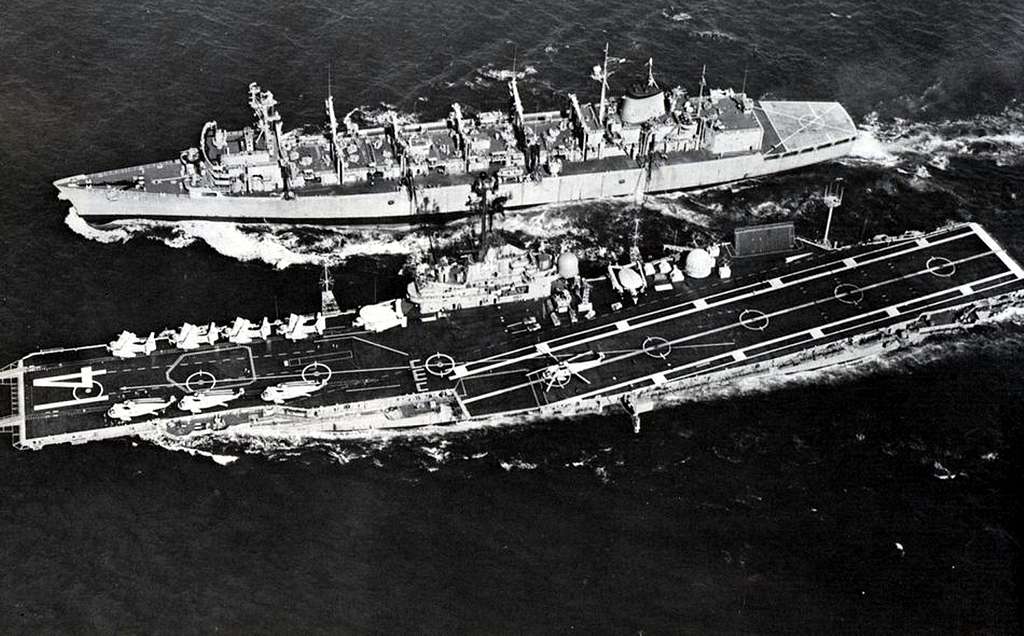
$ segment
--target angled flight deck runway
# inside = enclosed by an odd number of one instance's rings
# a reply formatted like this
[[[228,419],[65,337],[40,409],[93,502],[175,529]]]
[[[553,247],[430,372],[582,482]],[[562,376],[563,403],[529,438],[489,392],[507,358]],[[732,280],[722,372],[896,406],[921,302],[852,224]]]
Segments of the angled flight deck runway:
[[[613,395],[767,358],[845,338],[857,333],[912,320],[924,312],[965,303],[981,294],[1019,286],[1024,272],[980,227],[965,227],[820,263],[728,291],[663,306],[605,325],[460,365],[452,373],[461,383],[464,404],[473,415],[534,408],[563,400]],[[561,387],[543,381],[544,370],[589,353],[593,355],[606,354]]]

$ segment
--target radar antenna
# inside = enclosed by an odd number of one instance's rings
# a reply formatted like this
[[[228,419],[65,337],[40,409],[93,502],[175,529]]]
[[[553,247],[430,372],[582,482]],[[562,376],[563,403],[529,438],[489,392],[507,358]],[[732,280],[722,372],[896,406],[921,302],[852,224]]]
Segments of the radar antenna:
[[[323,273],[321,281],[321,311],[325,317],[330,317],[340,315],[340,309],[332,289],[333,283],[333,279],[330,274],[327,259],[323,259]]]

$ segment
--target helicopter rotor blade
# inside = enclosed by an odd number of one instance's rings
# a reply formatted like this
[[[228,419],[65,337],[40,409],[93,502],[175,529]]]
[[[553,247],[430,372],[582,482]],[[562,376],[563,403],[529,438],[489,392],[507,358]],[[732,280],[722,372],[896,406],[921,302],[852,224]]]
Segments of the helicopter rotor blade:
[[[578,372],[572,370],[572,374],[588,385],[592,383],[586,378]]]

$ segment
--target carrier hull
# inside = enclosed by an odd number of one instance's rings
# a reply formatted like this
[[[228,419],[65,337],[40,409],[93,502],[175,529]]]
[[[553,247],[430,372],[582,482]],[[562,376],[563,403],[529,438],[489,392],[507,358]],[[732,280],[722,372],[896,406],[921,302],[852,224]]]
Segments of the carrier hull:
[[[327,436],[522,417],[551,417],[606,410],[637,414],[645,404],[687,395],[691,388],[745,374],[779,375],[848,363],[901,346],[943,325],[955,327],[1008,303],[1020,304],[1024,270],[978,225],[961,225],[932,233],[804,256],[800,260],[735,263],[735,278],[662,282],[651,287],[635,305],[617,306],[615,290],[595,285],[592,301],[598,315],[560,323],[545,318],[542,301],[525,301],[459,310],[446,317],[410,316],[407,325],[378,332],[363,330],[343,315],[329,318],[323,333],[296,342],[277,335],[247,344],[219,343],[184,351],[161,339],[146,353],[125,359],[112,357],[104,345],[38,352],[0,370],[0,386],[4,391],[0,426],[14,433],[19,447],[31,448],[135,435],[230,431],[254,434]],[[170,403],[214,387],[237,397],[196,414],[174,406],[126,422],[112,419],[107,409],[128,400]],[[280,405],[266,402],[266,389],[284,382],[318,389]]]

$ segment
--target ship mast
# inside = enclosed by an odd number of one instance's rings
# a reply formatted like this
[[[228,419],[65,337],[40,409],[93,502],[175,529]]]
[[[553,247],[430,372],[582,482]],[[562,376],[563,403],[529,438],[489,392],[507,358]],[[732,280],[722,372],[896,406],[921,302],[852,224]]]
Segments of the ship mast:
[[[509,83],[509,89],[510,103],[512,112],[513,126],[516,133],[517,141],[524,153],[526,152],[525,144],[526,140],[525,129],[525,119],[524,110],[517,84],[516,57],[517,50],[514,50],[513,57],[511,79]]]
[[[342,167],[340,154],[337,142],[337,136],[339,127],[334,107],[334,102],[331,87],[331,74],[329,66],[328,73],[328,85],[327,96],[325,100],[325,107],[330,129],[330,146],[335,165],[335,169],[338,179],[340,185],[342,181]]]
[[[323,260],[323,275],[321,281],[321,311],[325,317],[332,317],[340,314],[340,308],[334,295],[332,286],[333,282],[329,269],[327,259]]]
[[[600,100],[599,119],[603,127],[606,123],[606,97],[608,85],[607,79],[608,77],[608,60],[609,46],[607,41],[604,50],[604,58],[601,73],[601,93]]]
[[[829,235],[833,217],[834,210],[842,204],[844,190],[841,180],[837,180],[827,186],[825,192],[823,199],[828,209],[828,214],[822,243],[826,249],[831,249],[833,246],[829,239]]]
[[[705,123],[702,118],[702,114],[703,96],[706,83],[706,64],[702,66],[701,80],[700,83],[696,117],[697,117],[699,134],[698,145],[703,147],[706,128]]]

